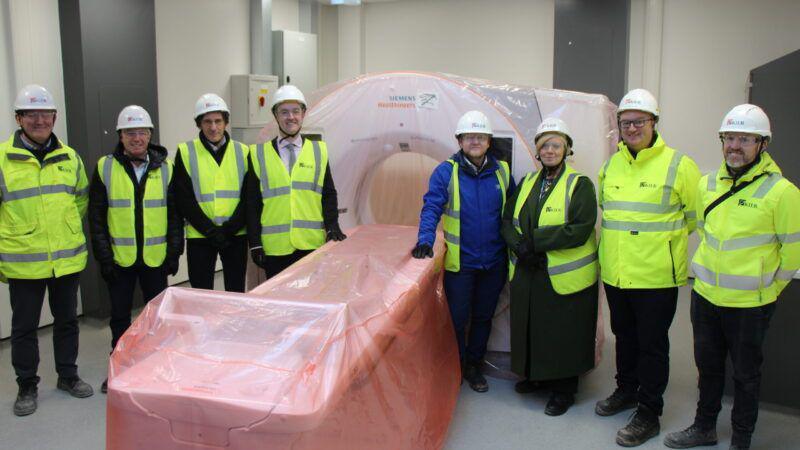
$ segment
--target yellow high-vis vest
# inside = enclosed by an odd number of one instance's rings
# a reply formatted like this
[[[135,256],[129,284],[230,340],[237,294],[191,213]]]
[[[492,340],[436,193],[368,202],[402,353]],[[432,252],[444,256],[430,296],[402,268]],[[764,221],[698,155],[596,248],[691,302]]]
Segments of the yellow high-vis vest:
[[[444,213],[442,220],[443,232],[447,251],[445,257],[445,270],[453,272],[460,272],[460,214],[461,208],[458,176],[459,164],[453,159],[446,160],[452,164],[453,168],[448,188],[448,202],[445,206]],[[510,180],[510,173],[508,164],[504,161],[496,160],[499,168],[495,172],[500,188],[498,192],[501,197],[502,201],[500,212],[504,209],[506,198],[506,194]]]
[[[326,237],[322,212],[322,190],[328,164],[328,155],[326,142],[304,139],[304,143],[295,163],[290,176],[279,155],[271,142],[251,146],[251,163],[254,171],[260,182],[263,206],[261,216],[261,240],[263,249],[266,254],[275,256],[291,254],[296,250],[312,250],[324,245]]]
[[[546,251],[547,263],[547,271],[554,289],[558,294],[565,295],[578,292],[591,286],[597,282],[598,272],[596,234],[593,229],[588,239],[580,246],[573,248]],[[542,207],[538,222],[538,227],[558,226],[566,224],[569,219],[569,206],[579,177],[584,176],[565,163],[564,172],[555,185]],[[523,183],[515,205],[513,217],[513,224],[518,232],[522,233],[519,220],[520,211],[526,202],[532,189],[542,172],[528,174]],[[509,272],[509,280],[513,280],[517,258],[511,253]]]
[[[110,154],[99,159],[98,165],[100,178],[106,188],[108,203],[107,221],[115,263],[123,267],[129,267],[136,262],[137,254],[135,207],[135,186],[122,164]],[[167,193],[172,174],[172,162],[164,159],[159,170],[147,171],[144,176],[146,180],[142,209],[143,240],[142,251],[143,262],[150,267],[160,267],[166,257],[167,235]]]
[[[0,277],[20,279],[42,279],[67,275],[82,271],[85,267],[87,259],[86,241],[82,226],[82,217],[86,212],[88,201],[88,182],[82,161],[74,150],[59,141],[59,147],[49,152],[41,164],[27,149],[14,147],[14,134],[10,139],[0,145]]]
[[[683,285],[687,282],[687,255],[688,235],[694,230],[696,223],[697,182],[701,175],[693,160],[669,148],[659,135],[653,146],[639,151],[634,158],[624,143],[619,143],[619,150],[602,167],[599,174],[599,204],[602,210],[601,234],[599,242],[599,263],[603,282],[619,288],[665,288]]]
[[[699,182],[700,197],[697,209],[699,219],[698,228],[702,241],[692,260],[692,267],[695,274],[694,290],[715,305],[726,307],[755,307],[774,302],[800,267],[800,194],[797,187],[783,177],[780,170],[768,153],[763,152],[760,161],[737,181],[737,186],[743,183],[751,183],[717,205],[705,216],[704,212],[713,202],[733,188],[733,179],[728,173],[724,162],[718,171],[706,175]]]
[[[238,141],[228,140],[222,162],[219,166],[215,159],[204,147],[200,138],[178,144],[178,151],[182,161],[191,179],[195,198],[202,210],[216,225],[220,225],[229,220],[240,200],[243,183],[247,168],[246,162],[249,155],[248,147]],[[187,222],[186,229],[186,238],[201,238],[206,237]],[[236,235],[244,235],[245,231],[244,226]]]

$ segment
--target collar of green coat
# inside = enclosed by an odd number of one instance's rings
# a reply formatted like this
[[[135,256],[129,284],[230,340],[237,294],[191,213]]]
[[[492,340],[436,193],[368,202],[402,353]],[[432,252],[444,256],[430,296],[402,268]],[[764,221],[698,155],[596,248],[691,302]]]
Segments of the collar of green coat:
[[[760,161],[749,169],[748,171],[737,178],[737,183],[747,182],[752,180],[756,177],[766,173],[776,173],[782,175],[782,171],[766,150],[760,154]],[[733,178],[728,171],[724,158],[716,175],[718,180],[732,180]]]
[[[620,153],[622,153],[628,162],[637,161],[644,161],[655,157],[665,150],[666,145],[660,134],[654,131],[656,134],[656,139],[652,146],[643,149],[638,152],[635,159],[625,143],[621,140],[618,144],[618,149]]]
[[[24,146],[19,135],[19,130],[14,132],[6,144],[11,144],[6,146],[6,158],[11,160],[24,161],[29,160],[38,162],[36,156]],[[44,158],[44,162],[67,152],[63,144],[54,133],[51,136],[51,142],[50,147],[45,154]]]

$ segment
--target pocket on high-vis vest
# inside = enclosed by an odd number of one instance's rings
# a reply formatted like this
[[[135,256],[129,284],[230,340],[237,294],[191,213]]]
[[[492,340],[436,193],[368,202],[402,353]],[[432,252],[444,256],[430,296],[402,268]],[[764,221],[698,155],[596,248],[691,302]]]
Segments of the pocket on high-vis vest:
[[[0,227],[0,237],[2,252],[23,253],[30,251],[41,246],[40,240],[41,236],[37,229],[37,224],[33,222],[4,227]]]
[[[82,232],[82,225],[81,220],[77,213],[72,212],[65,215],[65,221],[68,228],[73,234],[77,234]]]

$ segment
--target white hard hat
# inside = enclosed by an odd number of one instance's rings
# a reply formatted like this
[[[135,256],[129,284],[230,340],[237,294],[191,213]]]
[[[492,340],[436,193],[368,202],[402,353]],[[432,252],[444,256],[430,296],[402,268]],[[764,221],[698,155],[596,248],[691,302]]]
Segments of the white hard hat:
[[[620,102],[617,114],[630,110],[635,110],[647,112],[657,117],[659,116],[659,111],[658,104],[654,96],[649,91],[639,88],[630,91],[624,96]]]
[[[280,87],[275,93],[271,107],[274,112],[276,106],[280,105],[282,103],[292,101],[297,102],[307,108],[307,104],[304,96],[300,89],[293,85],[286,84]]]
[[[123,129],[142,128],[148,128],[153,129],[154,127],[152,123],[150,115],[148,113],[143,107],[135,105],[129,105],[122,109],[118,116],[116,130],[118,131]]]
[[[205,93],[197,101],[195,107],[195,119],[209,112],[223,112],[228,113],[230,112],[226,103],[220,96],[212,93]]]
[[[771,129],[769,119],[765,112],[758,106],[750,104],[741,104],[730,110],[724,117],[718,133],[730,132],[734,132],[755,134],[767,138],[771,138]]]
[[[492,135],[493,133],[491,125],[488,118],[482,112],[473,110],[466,113],[459,119],[455,133],[456,136],[467,133],[478,133]]]
[[[549,117],[544,119],[537,128],[534,141],[537,141],[541,135],[548,133],[558,133],[563,135],[566,139],[569,146],[572,147],[573,143],[570,131],[566,123],[561,119],[553,117]]]
[[[14,111],[33,110],[49,110],[56,111],[56,107],[52,96],[48,90],[42,86],[34,84],[30,84],[21,89],[18,93],[14,105]]]

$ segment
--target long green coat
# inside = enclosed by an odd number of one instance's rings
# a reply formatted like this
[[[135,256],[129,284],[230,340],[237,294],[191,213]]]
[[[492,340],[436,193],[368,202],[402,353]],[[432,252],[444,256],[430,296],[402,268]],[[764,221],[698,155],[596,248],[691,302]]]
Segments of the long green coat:
[[[543,177],[539,177],[520,212],[519,218],[522,235],[514,228],[512,221],[514,209],[523,183],[518,184],[516,191],[506,204],[503,216],[502,233],[510,249],[514,249],[523,236],[534,244],[537,260],[533,267],[517,264],[514,278],[511,282],[511,300],[510,309],[512,370],[520,376],[532,380],[549,380],[577,376],[591,369],[594,365],[595,338],[598,302],[598,287],[597,283],[582,291],[568,295],[559,295],[553,288],[546,270],[546,252],[550,250],[577,247],[585,242],[595,225],[597,216],[597,205],[593,184],[588,178],[579,177],[569,207],[569,222],[561,226],[538,228],[539,215],[550,191],[539,201]],[[563,169],[557,177],[563,176]]]

